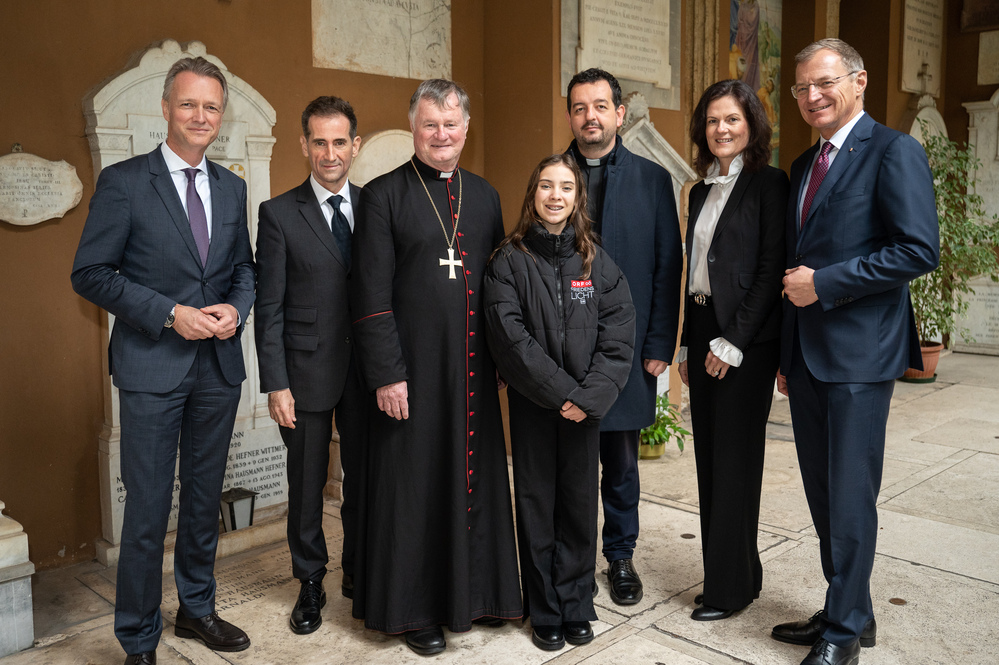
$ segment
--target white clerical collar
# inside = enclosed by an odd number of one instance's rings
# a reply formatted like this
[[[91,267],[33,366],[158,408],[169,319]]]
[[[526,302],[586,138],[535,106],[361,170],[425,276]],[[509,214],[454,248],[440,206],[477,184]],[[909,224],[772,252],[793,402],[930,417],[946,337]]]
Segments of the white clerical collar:
[[[161,153],[165,161],[168,171],[175,172],[192,167],[171,149],[165,141],[161,145]],[[203,155],[201,161],[196,168],[203,172],[207,175],[207,158]]]
[[[438,171],[438,178],[441,179],[448,179],[452,178],[454,174],[456,169],[449,172]]]
[[[325,203],[332,194],[336,194],[342,196],[345,202],[349,204],[351,203],[349,179],[345,179],[344,183],[338,192],[333,192],[330,191],[317,181],[314,174],[310,174],[310,181],[315,195],[320,204]]]
[[[707,185],[718,184],[725,185],[737,179],[743,168],[743,158],[741,152],[732,161],[729,166],[729,171],[727,175],[720,175],[720,164],[716,158],[708,170],[707,176],[703,182]]]
[[[601,160],[600,158],[594,159],[589,158],[585,158],[586,164],[591,167],[601,166]]]

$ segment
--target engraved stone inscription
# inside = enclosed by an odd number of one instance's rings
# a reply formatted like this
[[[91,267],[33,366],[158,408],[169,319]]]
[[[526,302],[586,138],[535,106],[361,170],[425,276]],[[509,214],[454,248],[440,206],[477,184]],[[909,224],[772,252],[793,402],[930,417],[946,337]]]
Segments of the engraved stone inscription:
[[[451,0],[312,0],[312,22],[313,66],[414,79],[451,78]]]
[[[999,31],[981,32],[979,38],[979,53],[977,79],[977,85],[982,86],[999,84]]]
[[[669,3],[653,0],[583,0],[580,4],[580,48],[578,54],[578,71],[597,66],[612,72],[616,77],[653,84],[657,88],[671,87]]]
[[[944,0],[906,0],[904,14],[901,85],[903,91],[939,96],[942,74],[941,64],[943,31]]]
[[[64,161],[54,162],[28,153],[13,153],[0,157],[0,219],[16,225],[33,225],[51,219],[61,218],[81,201],[83,187],[75,168]]]
[[[218,136],[206,152],[207,159],[215,161],[238,161],[246,158],[247,123],[243,122],[223,120]],[[151,151],[166,139],[168,125],[163,117],[135,114],[127,114],[129,127],[133,132],[133,154],[143,154]]]
[[[979,277],[972,281],[974,294],[967,296],[968,310],[958,323],[962,328],[966,328],[974,341],[966,343],[959,339],[955,346],[955,350],[985,353],[992,355],[999,355],[999,285],[984,277]]]

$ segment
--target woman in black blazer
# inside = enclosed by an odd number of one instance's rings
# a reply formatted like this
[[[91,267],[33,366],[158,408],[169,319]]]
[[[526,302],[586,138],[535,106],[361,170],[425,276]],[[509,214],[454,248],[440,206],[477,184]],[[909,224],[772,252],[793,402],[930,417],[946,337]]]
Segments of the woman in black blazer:
[[[753,90],[740,80],[725,80],[710,86],[700,99],[691,122],[690,137],[698,149],[694,167],[705,179],[691,189],[686,243],[688,262],[687,289],[678,366],[681,379],[689,386],[701,524],[704,585],[691,618],[702,621],[725,619],[757,599],[763,583],[757,539],[766,427],[779,360],[780,306],[785,257],[785,216],[789,184],[785,172],[769,166],[771,130],[765,110]]]

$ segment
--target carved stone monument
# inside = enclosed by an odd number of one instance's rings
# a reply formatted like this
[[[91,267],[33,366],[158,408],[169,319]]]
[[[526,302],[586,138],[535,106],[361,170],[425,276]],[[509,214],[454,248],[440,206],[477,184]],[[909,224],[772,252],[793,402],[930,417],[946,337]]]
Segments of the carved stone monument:
[[[270,156],[275,139],[270,135],[277,118],[273,107],[246,82],[228,70],[219,59],[207,53],[205,45],[194,41],[183,46],[170,39],[143,52],[120,73],[84,98],[83,107],[95,174],[109,165],[153,150],[165,138],[167,127],[160,106],[163,83],[169,67],[179,58],[201,56],[219,66],[228,78],[229,102],[218,137],[207,153],[207,157],[245,178],[248,189],[248,218],[251,241],[255,244],[259,203],[270,198]],[[285,504],[284,449],[275,425],[268,416],[266,395],[260,394],[251,315],[241,339],[248,378],[243,384],[226,472],[225,489],[237,485],[256,491],[257,522],[270,511],[281,512]],[[120,427],[118,394],[108,375],[104,376],[105,423],[98,440],[99,452],[103,539],[97,543],[98,560],[108,565],[116,562],[126,495],[120,479]],[[107,342],[114,318],[108,314],[102,349],[105,355],[103,365],[107,367]],[[176,527],[177,499],[176,488],[170,530]]]
[[[349,177],[350,181],[359,186],[363,186],[375,178],[394,169],[412,157],[414,153],[413,136],[411,132],[403,130],[384,130],[372,134],[363,138],[361,147],[357,157],[352,161]]]
[[[73,166],[64,161],[54,162],[35,155],[19,152],[13,152],[0,158],[0,219],[16,225],[33,225],[47,220],[61,218],[78,204],[82,197],[82,184]]]
[[[0,658],[32,646],[34,640],[32,606],[31,575],[35,572],[34,565],[28,560],[28,540],[21,525],[9,517],[2,515],[5,504],[0,499]]]
[[[982,196],[987,217],[999,214],[999,90],[987,101],[963,103],[969,115],[969,145],[973,146],[975,154],[981,162],[976,178],[975,192]],[[969,307],[965,317],[957,323],[969,331],[975,339],[974,343],[968,344],[960,341],[954,345],[955,350],[994,355],[999,355],[999,285],[986,278],[979,278],[972,282],[975,294],[968,298]]]
[[[938,96],[942,77],[943,27],[943,18],[945,11],[945,0],[906,0],[903,18],[901,85],[902,91]]]
[[[979,38],[979,53],[977,79],[977,84],[981,86],[999,84],[999,31],[981,32]]]
[[[676,110],[680,109],[680,61],[681,39],[680,0],[562,0],[561,7],[561,89],[563,95],[572,76],[577,72],[592,67],[601,67],[617,77],[624,92],[640,91],[651,107]]]
[[[451,78],[451,0],[312,0],[313,66],[414,79]]]

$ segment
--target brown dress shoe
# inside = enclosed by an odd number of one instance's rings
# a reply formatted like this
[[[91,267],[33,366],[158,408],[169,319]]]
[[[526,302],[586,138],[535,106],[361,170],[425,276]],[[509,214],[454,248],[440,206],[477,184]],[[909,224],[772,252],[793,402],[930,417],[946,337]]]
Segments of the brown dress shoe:
[[[179,609],[175,625],[175,636],[183,638],[194,638],[200,640],[209,648],[216,651],[233,652],[245,650],[250,646],[250,640],[245,632],[232,624],[223,620],[215,613],[196,619],[189,618]]]
[[[154,650],[153,652],[147,652],[128,655],[124,662],[124,665],[156,665],[156,654]]]

